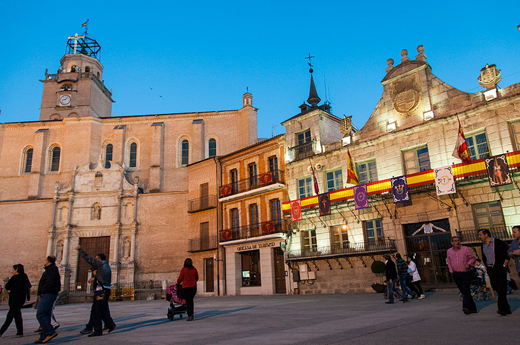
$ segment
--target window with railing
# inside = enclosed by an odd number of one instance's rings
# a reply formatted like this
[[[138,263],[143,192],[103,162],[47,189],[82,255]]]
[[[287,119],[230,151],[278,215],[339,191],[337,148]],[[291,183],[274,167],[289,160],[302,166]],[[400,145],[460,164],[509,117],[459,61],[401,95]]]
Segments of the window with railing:
[[[471,160],[476,160],[487,157],[489,152],[489,148],[487,140],[487,137],[485,132],[476,134],[466,136],[466,141]]]
[[[518,150],[520,150],[520,121],[518,121],[511,124],[511,129],[512,137],[515,149]]]
[[[343,225],[330,227],[331,232],[332,236],[331,235],[332,241],[332,248],[335,250],[340,249],[344,249],[349,248],[348,232],[348,228],[346,224]]]
[[[343,183],[342,170],[341,168],[336,170],[327,172],[326,174],[327,182],[327,191],[329,192],[343,188]]]
[[[271,216],[271,220],[275,220],[275,224],[280,224],[282,220],[281,213],[281,204],[279,199],[273,199],[269,201],[270,205]]]
[[[501,205],[499,201],[496,201],[487,203],[477,204],[473,205],[474,214],[478,229],[484,229],[505,228],[505,222],[503,216]]]
[[[363,222],[365,233],[364,231],[365,243],[369,246],[375,246],[381,243],[384,243],[384,235],[383,228],[382,219],[375,219],[373,220],[368,220]]]
[[[257,167],[256,163],[250,163],[248,166],[248,172],[249,184],[250,188],[256,187],[257,185]]]
[[[317,250],[317,245],[316,230],[315,229],[311,230],[301,231],[301,235],[302,251],[305,253],[309,253],[316,252]]]
[[[408,174],[429,170],[431,169],[430,164],[429,156],[427,147],[420,148],[406,151],[403,152],[403,156],[405,169],[405,173]]]
[[[231,193],[233,194],[238,192],[238,183],[239,179],[238,177],[238,173],[237,169],[233,169],[230,171],[231,179]]]
[[[276,156],[272,156],[268,158],[269,166],[269,170],[270,172],[274,172],[278,171],[278,163],[277,158]]]
[[[378,180],[377,174],[376,161],[374,160],[356,164],[357,172],[360,184],[363,184],[376,181]]]
[[[298,190],[298,198],[306,198],[304,197],[312,196],[312,188],[313,190],[312,183],[312,177],[308,177],[297,180]]]
[[[250,204],[249,207],[249,224],[250,224],[252,228],[251,230],[255,232],[259,229],[258,209],[258,205],[256,204]]]
[[[236,208],[232,209],[231,209],[230,213],[231,219],[230,218],[231,227],[233,235],[234,237],[238,233],[240,228],[239,217],[239,210]]]

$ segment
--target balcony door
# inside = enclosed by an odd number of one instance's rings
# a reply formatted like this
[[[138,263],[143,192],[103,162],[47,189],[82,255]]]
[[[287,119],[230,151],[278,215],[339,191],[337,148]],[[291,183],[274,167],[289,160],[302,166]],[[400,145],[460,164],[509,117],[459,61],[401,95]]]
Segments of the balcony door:
[[[212,258],[205,258],[204,261],[205,282],[205,292],[214,292],[214,259]]]
[[[208,206],[208,183],[205,183],[200,185],[200,209],[206,209]]]

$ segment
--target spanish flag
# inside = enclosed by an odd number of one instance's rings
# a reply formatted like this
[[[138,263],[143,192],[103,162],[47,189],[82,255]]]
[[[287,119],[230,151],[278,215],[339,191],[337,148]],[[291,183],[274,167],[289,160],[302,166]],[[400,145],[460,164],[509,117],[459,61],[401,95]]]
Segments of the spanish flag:
[[[347,183],[352,184],[359,185],[360,183],[354,166],[349,150],[347,150]]]
[[[458,133],[456,144],[452,155],[456,158],[462,159],[461,160],[465,163],[469,163],[472,161],[471,160],[465,137],[461,126],[460,120],[458,119],[459,124],[459,128]]]
[[[87,27],[88,21],[90,20],[86,19],[88,20],[82,24],[82,27]]]

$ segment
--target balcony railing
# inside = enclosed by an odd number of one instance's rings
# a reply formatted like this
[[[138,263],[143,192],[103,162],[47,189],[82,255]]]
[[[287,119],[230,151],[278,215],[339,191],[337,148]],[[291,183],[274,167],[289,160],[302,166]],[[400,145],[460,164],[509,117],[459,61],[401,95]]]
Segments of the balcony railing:
[[[316,247],[311,250],[307,249],[302,250],[300,249],[287,251],[286,256],[287,260],[294,260],[310,258],[319,258],[321,257],[326,258],[335,257],[358,256],[375,254],[389,252],[396,252],[395,240],[391,239],[382,240],[365,242],[359,242],[355,243],[351,242],[344,242],[342,246],[336,246]]]
[[[504,241],[510,241],[514,239],[512,235],[512,227],[495,227],[491,229],[487,229],[491,232],[491,237],[500,239]],[[467,230],[463,231],[458,231],[457,234],[461,238],[461,243],[468,244],[480,244],[481,242],[478,235],[479,230]]]
[[[217,199],[216,195],[211,195],[206,197],[194,199],[188,201],[188,213],[192,213],[201,211],[217,207]]]
[[[290,148],[292,152],[295,161],[301,160],[307,158],[314,156],[315,154],[313,147],[314,142],[309,142]]]
[[[189,239],[189,243],[188,252],[192,252],[190,253],[204,251],[217,249],[217,236],[212,236],[204,237]]]
[[[221,186],[220,189],[220,198],[234,195],[248,191],[254,190],[263,187],[271,185],[280,183],[284,184],[284,171],[276,170],[277,171],[264,173],[257,176],[242,180],[237,181],[237,182]]]
[[[284,220],[280,219],[279,220],[275,220],[252,224],[240,227],[222,230],[220,232],[220,241],[223,242],[241,239],[246,239],[251,238],[277,233],[283,233],[288,231],[287,223]]]

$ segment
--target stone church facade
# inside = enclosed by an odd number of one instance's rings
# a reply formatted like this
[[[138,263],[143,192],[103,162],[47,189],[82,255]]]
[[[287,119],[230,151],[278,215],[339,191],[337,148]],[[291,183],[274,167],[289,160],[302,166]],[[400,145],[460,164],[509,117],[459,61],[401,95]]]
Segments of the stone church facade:
[[[105,251],[112,268],[114,284],[135,284],[176,279],[188,252],[188,239],[192,237],[188,210],[189,186],[188,164],[229,153],[256,143],[256,123],[257,111],[252,104],[252,94],[243,94],[242,107],[237,110],[111,117],[112,94],[102,83],[103,66],[97,57],[100,48],[97,42],[86,37],[76,36],[67,41],[68,52],[62,57],[57,74],[45,74],[39,121],[0,124],[0,212],[3,216],[0,223],[2,267],[23,262],[32,281],[39,278],[46,255],[56,254],[65,289],[85,291],[88,273],[73,248],[80,244],[92,254]],[[203,275],[201,258],[195,257],[195,264]]]

